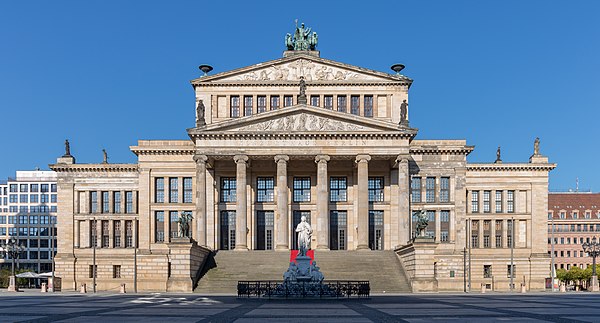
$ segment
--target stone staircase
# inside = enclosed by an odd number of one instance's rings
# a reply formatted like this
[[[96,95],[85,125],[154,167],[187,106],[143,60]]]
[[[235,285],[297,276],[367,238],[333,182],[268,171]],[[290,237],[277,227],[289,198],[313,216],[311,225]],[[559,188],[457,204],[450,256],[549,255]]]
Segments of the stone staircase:
[[[315,259],[326,280],[369,280],[371,285],[371,293],[405,293],[410,292],[409,282],[394,251],[315,251]],[[219,251],[214,255],[214,262],[209,260],[206,265],[210,268],[200,280],[195,293],[220,293],[235,294],[237,289],[237,281],[244,280],[282,280],[283,273],[288,269],[290,252],[274,251],[251,251],[247,252]]]

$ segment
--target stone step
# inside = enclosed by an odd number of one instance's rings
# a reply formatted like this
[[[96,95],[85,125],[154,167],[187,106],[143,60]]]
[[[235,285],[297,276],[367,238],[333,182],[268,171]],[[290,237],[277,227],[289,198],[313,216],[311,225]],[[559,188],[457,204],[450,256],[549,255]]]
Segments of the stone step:
[[[404,273],[397,257],[393,251],[315,251],[315,260],[327,280],[369,280],[371,284],[372,293],[391,292],[410,292],[409,283]],[[224,251],[218,251],[214,258],[216,266],[205,273],[195,291],[201,293],[236,293],[237,280],[282,280],[289,263],[289,251],[250,251],[246,252]]]

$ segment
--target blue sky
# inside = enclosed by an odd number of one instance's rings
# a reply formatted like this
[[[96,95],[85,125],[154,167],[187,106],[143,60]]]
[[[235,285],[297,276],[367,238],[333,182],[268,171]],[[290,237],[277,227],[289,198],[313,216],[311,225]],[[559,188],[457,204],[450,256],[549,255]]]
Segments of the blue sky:
[[[322,57],[386,72],[393,63],[406,64],[403,74],[415,79],[410,91],[411,126],[419,128],[419,139],[465,139],[477,149],[468,157],[471,162],[493,162],[497,146],[502,146],[502,159],[506,162],[525,162],[531,154],[535,136],[541,137],[541,152],[559,165],[550,175],[550,189],[574,188],[577,176],[582,189],[600,190],[598,128],[600,97],[600,1],[535,1],[293,1],[0,1],[0,144],[0,178],[11,176],[18,170],[45,168],[64,152],[63,139],[70,138],[73,155],[82,163],[101,162],[103,147],[108,151],[110,162],[135,162],[135,156],[128,149],[140,139],[187,139],[186,130],[194,124],[194,93],[188,81],[201,75],[196,66],[203,63],[213,65],[215,73],[282,57],[284,34],[293,30],[296,17],[319,34],[319,48]]]

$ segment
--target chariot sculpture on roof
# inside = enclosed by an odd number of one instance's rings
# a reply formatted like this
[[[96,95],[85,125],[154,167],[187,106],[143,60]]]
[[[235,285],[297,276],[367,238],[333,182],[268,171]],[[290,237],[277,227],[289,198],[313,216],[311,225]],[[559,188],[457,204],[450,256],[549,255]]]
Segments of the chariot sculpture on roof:
[[[303,22],[299,28],[298,23],[298,19],[295,20],[296,28],[293,36],[289,33],[286,34],[285,41],[286,46],[288,50],[294,50],[296,51],[303,50],[301,51],[316,50],[318,40],[318,36],[316,32],[311,32],[311,28],[306,28]]]

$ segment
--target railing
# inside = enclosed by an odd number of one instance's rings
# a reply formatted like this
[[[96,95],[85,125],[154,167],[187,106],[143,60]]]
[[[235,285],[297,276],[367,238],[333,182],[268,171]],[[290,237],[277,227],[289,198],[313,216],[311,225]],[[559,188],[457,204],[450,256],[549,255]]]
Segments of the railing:
[[[245,297],[249,298],[252,297],[265,297],[269,298],[273,297],[294,298],[313,298],[317,297],[322,298],[326,297],[343,298],[349,298],[354,296],[360,298],[370,298],[370,285],[369,281],[324,281],[321,283],[308,282],[286,283],[282,281],[238,281],[237,289],[238,293],[238,298]]]

